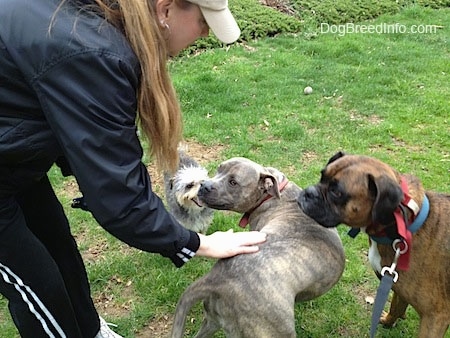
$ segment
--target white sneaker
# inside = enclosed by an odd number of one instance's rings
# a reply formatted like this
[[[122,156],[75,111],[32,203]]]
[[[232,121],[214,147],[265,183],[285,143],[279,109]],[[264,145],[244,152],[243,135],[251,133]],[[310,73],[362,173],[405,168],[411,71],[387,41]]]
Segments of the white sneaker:
[[[108,323],[100,316],[99,315],[100,323],[100,329],[95,338],[124,338],[111,330],[109,326],[118,326],[110,323]]]

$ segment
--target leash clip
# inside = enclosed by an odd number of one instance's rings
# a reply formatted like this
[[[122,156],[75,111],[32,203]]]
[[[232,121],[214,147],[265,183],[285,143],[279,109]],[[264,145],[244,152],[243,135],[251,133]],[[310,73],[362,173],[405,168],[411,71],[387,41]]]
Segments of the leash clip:
[[[400,256],[408,251],[408,246],[406,242],[402,239],[397,239],[393,241],[392,246],[395,252],[395,254],[393,262],[390,267],[385,266],[381,271],[381,275],[384,276],[387,271],[393,278],[393,283],[397,282],[398,278],[398,273],[395,271],[397,266],[398,260]],[[403,249],[401,249],[401,244],[403,244]]]

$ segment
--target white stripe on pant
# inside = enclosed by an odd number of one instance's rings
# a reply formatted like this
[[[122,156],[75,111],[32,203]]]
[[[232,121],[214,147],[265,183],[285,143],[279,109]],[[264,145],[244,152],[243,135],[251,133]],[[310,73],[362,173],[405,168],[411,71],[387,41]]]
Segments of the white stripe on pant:
[[[29,297],[30,295],[37,305],[47,318],[48,322],[53,326],[58,333],[60,338],[66,338],[66,336],[61,328],[58,324],[55,319],[48,310],[38,297],[31,289],[31,288],[23,283],[23,281],[6,266],[0,263],[0,273],[2,276],[4,281],[9,284],[14,285],[15,289],[19,292],[21,296],[24,301],[28,306],[30,312],[34,314],[41,324],[45,332],[52,338],[56,338],[50,329],[46,321],[36,309]],[[12,282],[11,277],[13,280]]]

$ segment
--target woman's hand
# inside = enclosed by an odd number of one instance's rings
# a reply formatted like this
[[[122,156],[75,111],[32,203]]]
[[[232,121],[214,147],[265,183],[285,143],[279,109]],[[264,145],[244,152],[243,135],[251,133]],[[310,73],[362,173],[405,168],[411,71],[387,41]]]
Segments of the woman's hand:
[[[258,244],[265,242],[267,234],[256,231],[234,233],[232,229],[225,232],[216,232],[210,235],[205,235],[199,234],[200,240],[200,246],[195,255],[213,258],[226,258],[245,253],[253,253],[259,250]]]

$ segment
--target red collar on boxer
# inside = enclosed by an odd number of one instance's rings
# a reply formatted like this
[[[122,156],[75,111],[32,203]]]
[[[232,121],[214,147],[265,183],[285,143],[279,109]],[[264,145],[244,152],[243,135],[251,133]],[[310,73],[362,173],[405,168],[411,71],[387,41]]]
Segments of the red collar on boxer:
[[[403,198],[398,207],[395,209],[393,214],[396,221],[397,232],[406,245],[404,244],[406,251],[399,257],[398,264],[398,270],[408,270],[409,266],[410,253],[412,242],[412,234],[416,232],[424,223],[429,213],[429,203],[427,198],[425,195],[422,207],[420,209],[418,205],[410,196],[408,187],[405,179],[402,177],[400,182],[403,193]],[[376,234],[370,236],[371,239],[380,244],[391,244],[394,240],[386,236],[386,231],[382,230]],[[352,228],[350,235],[354,238],[356,234]],[[408,213],[407,209],[411,211],[411,217],[408,218]]]
[[[273,197],[273,196],[269,194],[263,198],[261,202],[257,204],[257,206],[252,209],[244,214],[241,219],[239,223],[239,226],[243,228],[244,228],[248,225],[249,221],[250,214],[256,210],[259,206],[269,199]],[[281,183],[279,185],[279,190],[280,192],[283,191],[289,181],[286,177],[285,177]]]

